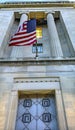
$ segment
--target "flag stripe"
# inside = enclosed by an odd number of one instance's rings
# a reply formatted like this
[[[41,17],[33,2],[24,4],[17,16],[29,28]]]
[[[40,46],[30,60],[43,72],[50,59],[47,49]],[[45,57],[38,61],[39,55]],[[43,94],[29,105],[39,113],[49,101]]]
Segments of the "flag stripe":
[[[30,45],[34,43],[32,42],[36,43],[36,39],[31,40],[33,41],[23,42],[25,43],[21,42],[21,44],[17,42],[13,44],[14,43],[9,44],[9,46],[21,46]]]
[[[25,33],[27,32],[23,31],[21,32],[17,35],[18,34],[14,35],[14,38],[18,37],[31,35],[32,34],[37,32],[35,31],[29,33]]]
[[[26,30],[22,30],[24,31],[21,31],[15,34],[15,36],[22,35],[26,33]]]
[[[24,39],[20,41],[14,41],[10,43],[13,45],[22,43],[26,42],[24,43],[29,42],[33,39],[33,40],[36,39],[35,36],[31,38],[26,40],[27,39]]]
[[[13,40],[9,43],[21,42],[24,40],[25,41],[27,41],[32,40],[30,39],[35,37],[36,39],[35,35],[35,34],[30,37],[21,39]]]
[[[31,35],[30,33],[25,35],[26,34],[22,35],[18,36],[20,37],[14,37],[9,41],[20,40],[18,39],[23,39],[31,37],[35,35],[36,37],[36,32],[33,32]]]
[[[32,40],[30,43],[30,41],[26,43],[19,44],[15,44],[15,46],[25,46],[33,44],[33,42],[36,43],[36,40]]]

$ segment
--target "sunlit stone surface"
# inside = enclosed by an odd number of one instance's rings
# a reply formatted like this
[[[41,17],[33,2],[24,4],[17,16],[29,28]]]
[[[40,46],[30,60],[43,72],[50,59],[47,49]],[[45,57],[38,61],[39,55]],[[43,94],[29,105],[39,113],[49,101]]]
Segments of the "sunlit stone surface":
[[[18,102],[18,98],[19,94],[18,91],[28,92],[29,95],[32,89],[32,92],[37,93],[37,92],[41,94],[41,92],[46,93],[46,91],[50,93],[51,90],[55,90],[55,99],[56,97],[55,103],[58,111],[56,111],[57,115],[58,125],[62,128],[59,130],[67,130],[75,130],[75,62],[74,52],[75,48],[75,42],[74,44],[75,38],[74,34],[75,26],[75,9],[73,8],[50,8],[53,10],[59,10],[60,12],[60,17],[61,18],[56,21],[55,20],[56,27],[60,41],[60,42],[64,56],[60,63],[60,59],[52,59],[50,50],[49,41],[48,30],[47,26],[43,28],[43,38],[38,40],[39,44],[41,41],[43,44],[43,52],[42,54],[38,54],[38,58],[36,60],[35,58],[35,54],[32,53],[32,46],[22,47],[13,47],[9,48],[8,43],[10,37],[16,32],[19,22],[17,21],[14,22],[14,10],[15,10],[16,13],[19,9],[20,8],[16,9],[7,9],[2,9],[0,12],[0,40],[0,44],[5,46],[1,46],[0,54],[1,52],[0,64],[0,130],[15,130],[15,123],[16,119]],[[22,121],[25,123],[26,122],[30,123],[31,115],[28,114],[26,120],[25,119],[25,114],[21,116],[23,117]],[[10,59],[10,64],[2,63],[3,58],[8,58],[9,61]],[[47,113],[46,113],[48,117],[49,121],[51,121],[50,117],[52,116],[49,112],[49,117]],[[12,62],[12,58],[14,58],[18,62],[14,63],[15,62],[11,63]],[[69,37],[70,39],[70,43],[68,46],[68,42],[67,39]],[[5,42],[3,41],[5,37],[5,36],[9,35],[7,39],[7,36]],[[23,105],[25,109],[26,103],[25,100]],[[48,11],[49,8],[45,8],[45,10],[43,9],[44,11]],[[42,117],[45,117],[45,114],[42,113]],[[19,62],[18,58],[22,61],[23,59],[23,62]],[[29,61],[28,63],[27,61],[24,63],[24,60],[29,60]],[[42,105],[46,106],[43,101]],[[66,36],[66,31],[68,35],[66,39]],[[32,58],[35,60],[31,61],[30,61]],[[32,10],[38,10],[36,9],[29,9]],[[62,109],[59,109],[61,105]],[[38,117],[36,115],[36,121]],[[5,10],[10,10],[8,11],[3,11]],[[30,107],[31,105],[33,103],[30,103]],[[29,106],[29,103],[26,104]],[[60,23],[59,25],[59,21],[60,19]],[[48,105],[49,107],[49,103],[48,101]],[[42,121],[46,121],[48,120],[44,120]],[[35,122],[34,120],[34,124],[35,126]],[[35,112],[34,110],[33,115]],[[44,129],[44,126],[43,128],[40,129]],[[73,60],[73,62],[70,61]],[[29,102],[31,101],[30,99]],[[63,118],[60,117],[62,116]],[[30,56],[30,60],[29,59]]]

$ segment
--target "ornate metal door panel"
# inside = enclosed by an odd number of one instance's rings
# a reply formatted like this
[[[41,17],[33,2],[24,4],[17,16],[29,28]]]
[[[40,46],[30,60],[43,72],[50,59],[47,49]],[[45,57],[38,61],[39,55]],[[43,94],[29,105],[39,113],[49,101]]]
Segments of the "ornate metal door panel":
[[[18,110],[16,122],[16,126],[15,130],[58,130],[57,120],[56,116],[56,112],[55,99],[53,95],[45,94],[47,95],[40,95],[36,94],[34,95],[25,95],[24,98],[20,98],[19,101],[18,106]]]

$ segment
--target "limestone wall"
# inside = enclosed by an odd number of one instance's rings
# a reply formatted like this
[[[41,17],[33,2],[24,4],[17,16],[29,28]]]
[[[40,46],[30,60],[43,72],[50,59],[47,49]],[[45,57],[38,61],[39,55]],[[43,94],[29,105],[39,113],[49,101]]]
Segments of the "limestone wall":
[[[0,11],[0,57],[2,57],[4,52],[4,48],[5,50],[7,43],[8,45],[8,41],[9,39],[8,40],[10,32],[14,19],[14,12],[12,11]]]
[[[75,56],[75,9],[71,9],[73,10],[62,10],[60,13],[60,19],[65,33],[66,39],[67,37],[68,45],[69,46],[72,56]]]

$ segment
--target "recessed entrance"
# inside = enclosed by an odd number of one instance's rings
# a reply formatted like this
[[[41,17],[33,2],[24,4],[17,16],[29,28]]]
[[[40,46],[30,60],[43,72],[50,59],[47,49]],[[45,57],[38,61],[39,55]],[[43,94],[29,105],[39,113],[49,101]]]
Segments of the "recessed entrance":
[[[55,96],[54,92],[50,93],[49,92],[45,94],[33,93],[35,94],[21,93],[19,96],[18,106],[18,110],[16,120],[16,125],[15,130],[58,130],[57,116],[56,111]]]

